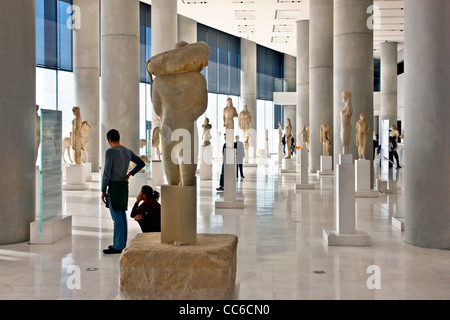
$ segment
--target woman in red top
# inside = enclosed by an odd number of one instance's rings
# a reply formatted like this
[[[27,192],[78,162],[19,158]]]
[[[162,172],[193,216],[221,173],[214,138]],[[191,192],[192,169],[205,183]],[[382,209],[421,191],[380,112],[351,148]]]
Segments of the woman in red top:
[[[141,191],[137,197],[131,213],[131,217],[135,219],[139,224],[141,228],[142,232],[161,232],[161,226],[160,205],[158,202],[160,194],[147,185],[141,188]]]

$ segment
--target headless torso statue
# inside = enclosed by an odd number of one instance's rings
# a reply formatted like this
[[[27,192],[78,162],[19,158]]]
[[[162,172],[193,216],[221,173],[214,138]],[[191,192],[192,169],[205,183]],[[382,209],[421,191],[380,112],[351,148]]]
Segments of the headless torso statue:
[[[325,123],[321,125],[320,132],[320,139],[323,145],[323,156],[329,156],[329,152],[331,148],[331,133],[332,133],[330,124],[329,123]]]
[[[210,53],[208,45],[203,42],[191,44],[184,42],[178,42],[173,50],[162,53],[153,57],[147,62],[146,67],[151,79],[152,87],[151,95],[155,112],[162,119],[162,158],[166,176],[169,185],[195,186],[196,180],[195,176],[197,165],[195,160],[197,156],[194,146],[195,128],[195,121],[206,111],[208,98],[206,80],[200,71],[208,65],[208,58]],[[190,136],[190,159],[184,154],[175,155],[177,159],[172,159],[172,151],[179,141],[172,141],[172,132],[181,128],[180,132],[187,132]]]
[[[238,120],[240,129],[243,130],[244,136],[245,145],[245,149],[248,149],[249,145],[249,141],[250,137],[249,134],[251,119],[251,114],[248,110],[248,109],[247,105],[244,105],[244,109],[243,110],[239,115],[239,116]]]
[[[367,136],[369,133],[370,128],[369,127],[365,119],[365,114],[361,112],[360,116],[360,120],[357,122],[356,127],[356,146],[358,147],[358,151],[359,159],[365,159],[366,147]]]

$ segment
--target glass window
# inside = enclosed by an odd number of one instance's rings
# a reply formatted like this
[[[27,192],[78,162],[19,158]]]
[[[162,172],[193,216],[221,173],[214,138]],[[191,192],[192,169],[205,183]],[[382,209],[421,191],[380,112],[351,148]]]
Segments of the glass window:
[[[263,100],[268,100],[273,101],[273,93],[275,90],[275,79],[280,78],[284,78],[284,55],[281,53],[259,45],[257,45],[257,98]]]
[[[44,109],[57,110],[57,99],[56,95],[57,89],[57,74],[56,70],[49,69],[43,68],[36,68],[36,104],[40,106],[40,108]]]
[[[72,12],[71,5],[72,7],[72,0],[58,0],[57,3],[58,16],[57,20],[58,24],[58,42],[57,46],[58,50],[58,68],[63,70],[72,71],[72,49],[73,45],[72,36],[72,30],[71,26]]]
[[[59,71],[57,72],[58,82],[58,110],[62,110],[62,118],[63,128],[62,126],[63,133],[63,137],[70,137],[70,133],[72,130],[72,121],[74,117],[72,110],[74,103],[74,81],[72,72]],[[87,106],[79,106],[81,111],[81,115],[84,121],[90,119],[85,119],[86,115],[83,109]]]

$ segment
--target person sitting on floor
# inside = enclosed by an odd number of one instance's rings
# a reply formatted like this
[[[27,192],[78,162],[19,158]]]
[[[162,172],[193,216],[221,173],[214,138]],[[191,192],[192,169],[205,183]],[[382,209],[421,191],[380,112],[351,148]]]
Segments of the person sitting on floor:
[[[136,203],[134,205],[130,216],[136,220],[139,224],[143,233],[150,232],[161,232],[161,206],[158,202],[160,194],[151,187],[147,185],[142,187],[140,192],[136,199]]]

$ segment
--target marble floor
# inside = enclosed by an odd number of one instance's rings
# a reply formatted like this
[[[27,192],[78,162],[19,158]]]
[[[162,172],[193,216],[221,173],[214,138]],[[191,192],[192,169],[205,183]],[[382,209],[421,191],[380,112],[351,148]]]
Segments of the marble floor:
[[[379,198],[356,198],[356,229],[369,233],[371,240],[371,247],[331,247],[323,242],[323,229],[334,229],[334,178],[310,174],[310,183],[315,184],[316,190],[295,190],[296,174],[279,174],[277,160],[273,159],[258,159],[258,167],[244,167],[245,179],[237,181],[238,198],[245,199],[245,209],[235,210],[215,209],[215,201],[224,195],[217,192],[219,164],[215,163],[213,181],[198,181],[198,233],[230,233],[238,236],[237,280],[239,285],[239,299],[246,300],[383,300],[450,299],[450,251],[427,249],[406,244],[403,239],[403,232],[392,225],[391,220],[392,215],[402,216],[404,212],[403,198],[402,171],[396,173],[398,181],[396,194],[380,194]],[[98,174],[94,176],[89,189],[84,191],[63,191],[63,213],[72,216],[72,235],[52,245],[33,245],[26,243],[0,246],[0,299],[5,300],[82,300],[117,300],[118,291],[119,255],[103,255],[102,250],[112,243],[113,226],[109,211],[101,204]],[[134,220],[128,219],[128,240],[132,239],[141,230]],[[130,206],[135,202],[130,198]]]

